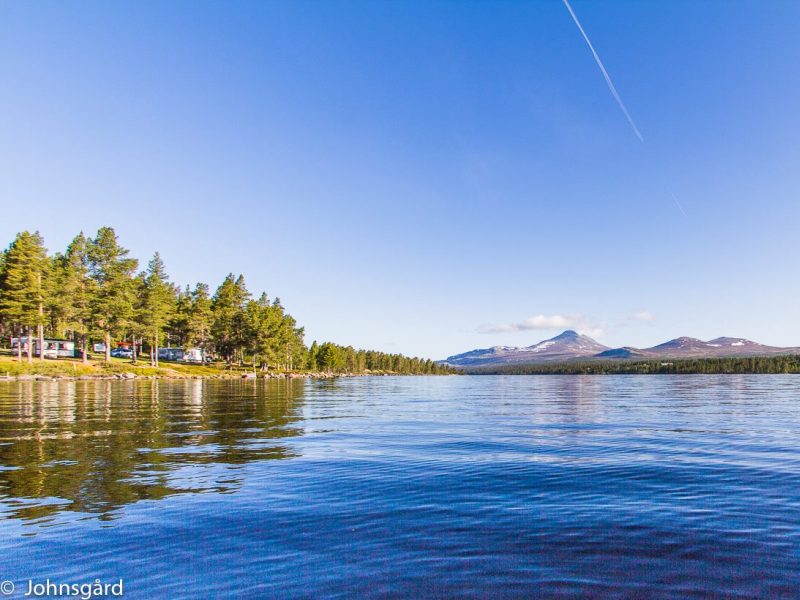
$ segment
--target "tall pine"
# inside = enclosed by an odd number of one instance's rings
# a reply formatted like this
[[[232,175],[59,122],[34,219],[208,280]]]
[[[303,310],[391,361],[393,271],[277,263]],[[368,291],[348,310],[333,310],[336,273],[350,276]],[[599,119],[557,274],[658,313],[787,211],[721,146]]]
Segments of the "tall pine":
[[[27,337],[27,361],[32,361],[34,343],[32,337],[35,328],[39,342],[40,356],[44,360],[44,340],[45,306],[48,300],[48,288],[50,265],[42,238],[37,232],[32,234],[26,231],[19,233],[6,252],[0,275],[0,316],[17,328],[20,334],[25,333]],[[21,338],[18,350],[18,360],[22,360]]]
[[[158,367],[158,352],[161,336],[168,324],[174,309],[176,300],[174,287],[170,284],[164,264],[157,251],[149,263],[144,280],[144,294],[141,314],[142,324],[150,339],[152,350],[151,364]]]
[[[216,291],[212,304],[212,310],[213,318],[211,332],[214,342],[215,351],[220,354],[230,363],[243,348],[244,344],[244,307],[250,295],[246,288],[243,276],[236,278],[230,273]]]
[[[133,275],[138,265],[138,260],[128,258],[128,250],[119,245],[115,231],[109,227],[102,227],[98,232],[90,247],[91,273],[96,285],[96,292],[92,308],[92,320],[94,329],[103,337],[105,344],[105,360],[109,363],[112,337],[123,335],[133,316],[134,304],[133,291]]]
[[[74,336],[80,345],[83,363],[88,362],[88,342],[92,320],[92,306],[96,289],[95,281],[91,277],[90,241],[82,232],[70,242],[63,256],[59,257],[57,268],[59,273],[58,280],[58,291],[56,295],[55,303],[59,308],[61,318],[65,327],[73,332]]]
[[[212,300],[210,296],[208,284],[203,283],[197,283],[194,289],[191,293],[191,299],[187,324],[187,344],[191,346],[197,346],[206,350],[210,345],[211,341],[212,311]]]

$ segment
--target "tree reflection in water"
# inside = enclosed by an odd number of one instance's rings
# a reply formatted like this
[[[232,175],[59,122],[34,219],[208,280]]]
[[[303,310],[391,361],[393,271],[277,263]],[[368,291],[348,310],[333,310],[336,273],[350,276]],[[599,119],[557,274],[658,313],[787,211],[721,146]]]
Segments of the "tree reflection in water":
[[[299,380],[256,382],[191,380],[175,381],[113,381],[18,382],[0,384],[0,517],[42,521],[64,512],[93,514],[102,519],[111,519],[119,507],[142,500],[153,500],[180,493],[231,492],[242,484],[241,466],[254,461],[293,458],[293,449],[280,441],[302,434],[299,414],[306,382]]]

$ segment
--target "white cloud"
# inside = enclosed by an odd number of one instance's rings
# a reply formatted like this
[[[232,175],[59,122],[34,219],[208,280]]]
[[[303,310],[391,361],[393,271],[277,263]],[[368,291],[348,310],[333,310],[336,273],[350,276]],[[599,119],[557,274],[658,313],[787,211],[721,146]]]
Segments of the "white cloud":
[[[631,317],[632,320],[644,322],[651,322],[655,320],[655,316],[651,312],[644,310],[634,313]]]
[[[479,326],[478,332],[489,334],[516,332],[535,330],[560,330],[573,329],[579,333],[591,336],[603,336],[604,330],[601,325],[589,323],[582,315],[537,315],[520,322],[496,325],[492,324],[486,324]]]

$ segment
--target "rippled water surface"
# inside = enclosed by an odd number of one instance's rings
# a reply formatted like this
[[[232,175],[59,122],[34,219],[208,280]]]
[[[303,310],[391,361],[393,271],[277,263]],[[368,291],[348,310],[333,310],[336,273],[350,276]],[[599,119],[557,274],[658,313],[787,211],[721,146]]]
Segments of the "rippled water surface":
[[[0,383],[0,579],[14,581],[20,598],[29,578],[65,582],[124,579],[126,598],[292,597],[800,597],[800,376],[552,376],[526,377],[353,378],[328,381],[240,382],[177,381]]]

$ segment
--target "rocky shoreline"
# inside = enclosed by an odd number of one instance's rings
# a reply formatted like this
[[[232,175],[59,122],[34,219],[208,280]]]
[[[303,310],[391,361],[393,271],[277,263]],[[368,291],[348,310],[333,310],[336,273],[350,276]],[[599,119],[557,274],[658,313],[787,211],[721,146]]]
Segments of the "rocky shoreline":
[[[392,375],[388,373],[342,373],[320,372],[265,373],[261,374],[247,373],[222,373],[210,375],[194,374],[180,374],[182,373],[149,375],[127,372],[111,374],[85,374],[72,376],[62,375],[29,374],[11,375],[0,375],[0,382],[49,381],[98,381],[153,380],[244,380],[248,381],[265,380],[325,379],[334,379],[344,377],[382,376]]]

